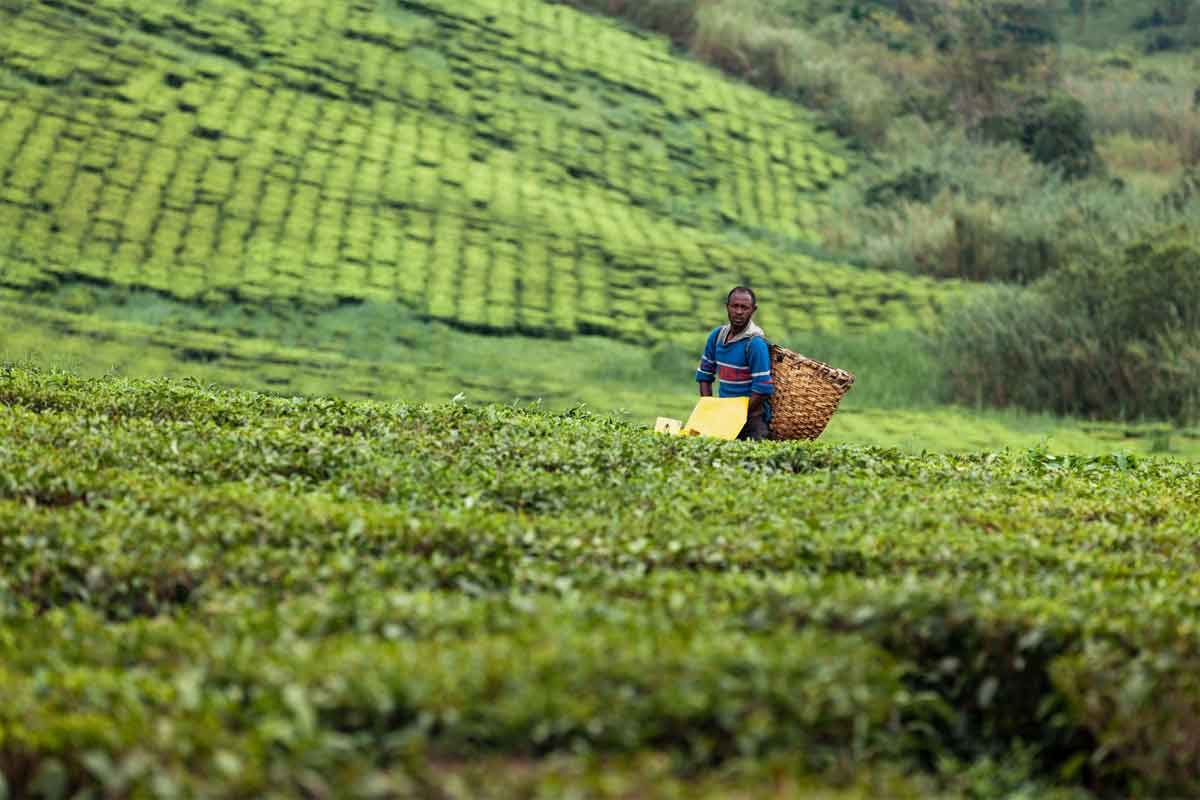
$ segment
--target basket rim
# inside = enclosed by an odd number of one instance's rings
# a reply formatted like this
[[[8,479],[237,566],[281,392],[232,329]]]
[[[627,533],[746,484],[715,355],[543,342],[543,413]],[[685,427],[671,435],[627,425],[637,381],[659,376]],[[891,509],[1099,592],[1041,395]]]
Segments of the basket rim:
[[[819,373],[823,378],[845,390],[849,389],[855,382],[856,376],[848,370],[834,367],[828,364],[796,352],[777,344],[771,344],[768,349],[772,357],[772,369],[785,359],[798,362],[800,366],[808,367]]]

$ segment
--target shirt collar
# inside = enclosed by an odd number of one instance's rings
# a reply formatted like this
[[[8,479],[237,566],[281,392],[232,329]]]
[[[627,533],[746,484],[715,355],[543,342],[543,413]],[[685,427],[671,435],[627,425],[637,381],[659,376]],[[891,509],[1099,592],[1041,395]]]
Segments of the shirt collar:
[[[756,337],[766,338],[762,329],[752,319],[743,330],[738,334],[730,336],[731,325],[724,326],[722,336],[722,340],[726,345],[735,343],[744,339]]]

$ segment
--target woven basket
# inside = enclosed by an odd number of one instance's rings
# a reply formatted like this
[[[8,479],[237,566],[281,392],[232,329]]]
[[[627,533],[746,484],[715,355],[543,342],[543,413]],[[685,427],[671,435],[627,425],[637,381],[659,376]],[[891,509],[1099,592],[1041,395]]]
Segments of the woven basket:
[[[855,376],[848,371],[835,368],[776,345],[769,345],[774,392],[771,398],[772,416],[770,427],[772,438],[781,440],[796,439],[816,439],[824,430],[844,395],[854,383]]]

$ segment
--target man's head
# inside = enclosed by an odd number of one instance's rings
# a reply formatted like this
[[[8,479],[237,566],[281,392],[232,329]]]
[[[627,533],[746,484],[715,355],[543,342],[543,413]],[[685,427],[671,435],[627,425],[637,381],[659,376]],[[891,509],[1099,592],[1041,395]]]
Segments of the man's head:
[[[741,330],[749,323],[757,307],[755,293],[747,287],[739,286],[731,290],[727,297],[726,309],[730,323],[734,330]]]

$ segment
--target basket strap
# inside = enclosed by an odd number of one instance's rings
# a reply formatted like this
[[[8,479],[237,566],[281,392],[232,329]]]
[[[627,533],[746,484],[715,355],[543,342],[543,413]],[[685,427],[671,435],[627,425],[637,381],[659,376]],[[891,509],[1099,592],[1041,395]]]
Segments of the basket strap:
[[[768,346],[768,359],[770,359],[770,344],[765,336],[756,336],[758,335],[746,338],[745,343],[744,355],[748,368],[750,364],[750,360],[749,347],[753,340],[761,338]]]

